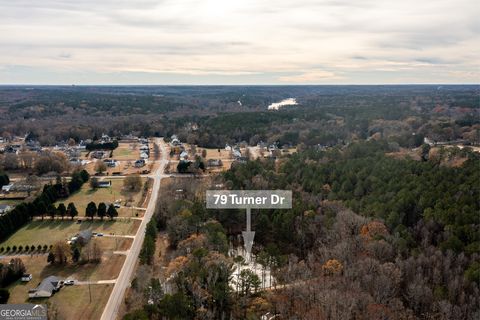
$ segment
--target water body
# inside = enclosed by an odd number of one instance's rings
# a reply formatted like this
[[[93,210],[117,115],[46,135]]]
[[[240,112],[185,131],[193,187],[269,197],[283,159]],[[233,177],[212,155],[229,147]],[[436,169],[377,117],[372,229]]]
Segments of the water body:
[[[268,110],[278,110],[283,107],[286,106],[296,105],[298,104],[296,100],[296,98],[287,98],[289,99],[285,99],[279,102],[273,103],[268,106]]]

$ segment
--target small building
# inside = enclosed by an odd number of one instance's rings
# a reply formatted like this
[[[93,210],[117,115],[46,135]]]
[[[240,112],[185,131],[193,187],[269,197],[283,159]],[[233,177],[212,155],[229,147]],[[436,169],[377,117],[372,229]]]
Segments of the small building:
[[[24,282],[30,282],[28,281],[32,280],[32,275],[30,274],[23,274],[21,278],[21,281]]]
[[[29,298],[41,298],[50,297],[61,288],[62,284],[59,278],[55,276],[50,276],[46,278],[34,289],[30,289],[28,293]]]
[[[210,167],[219,167],[223,166],[223,164],[221,160],[222,159],[208,159],[207,162],[207,166]]]
[[[103,181],[98,181],[97,187],[100,188],[107,188],[111,187],[111,180],[101,180]]]
[[[0,204],[0,216],[8,212],[14,208],[10,205],[6,204]]]

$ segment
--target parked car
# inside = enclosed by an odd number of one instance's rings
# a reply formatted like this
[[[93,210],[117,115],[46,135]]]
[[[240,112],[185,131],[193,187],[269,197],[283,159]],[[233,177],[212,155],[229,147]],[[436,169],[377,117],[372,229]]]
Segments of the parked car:
[[[121,204],[119,203],[114,203],[114,207],[117,208],[121,208]]]
[[[98,237],[102,237],[103,235],[103,233],[97,233],[96,237],[97,236]]]
[[[74,285],[75,281],[73,280],[65,280],[64,285],[71,286],[69,285]]]

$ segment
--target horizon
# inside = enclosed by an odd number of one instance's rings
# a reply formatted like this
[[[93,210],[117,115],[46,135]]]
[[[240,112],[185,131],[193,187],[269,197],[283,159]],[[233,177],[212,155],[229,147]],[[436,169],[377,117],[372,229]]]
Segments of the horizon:
[[[390,84],[386,83],[384,84],[380,83],[376,84],[7,84],[9,83],[4,84],[0,83],[0,88],[5,87],[70,87],[68,88],[77,87],[313,87],[356,86],[360,87],[377,86],[388,86],[392,87],[411,86],[480,86],[480,82],[478,83],[406,83]]]

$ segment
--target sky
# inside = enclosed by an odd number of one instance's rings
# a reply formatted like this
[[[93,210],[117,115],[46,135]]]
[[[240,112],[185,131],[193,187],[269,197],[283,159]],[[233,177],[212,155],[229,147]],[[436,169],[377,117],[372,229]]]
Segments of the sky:
[[[199,84],[295,84],[343,84],[480,83],[480,6],[476,0],[314,0],[192,0],[79,0],[73,1],[51,0],[0,0],[0,84]]]

